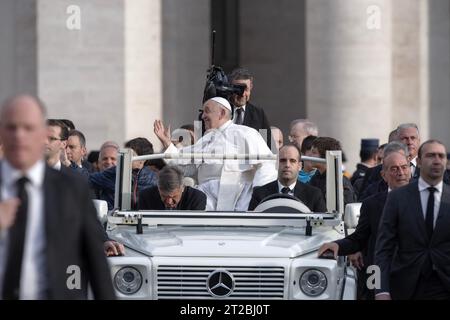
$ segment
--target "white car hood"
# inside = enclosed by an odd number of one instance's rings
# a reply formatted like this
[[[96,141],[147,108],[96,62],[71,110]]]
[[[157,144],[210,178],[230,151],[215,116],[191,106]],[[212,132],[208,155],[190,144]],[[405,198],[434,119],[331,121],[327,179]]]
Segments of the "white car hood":
[[[136,227],[122,227],[110,233],[110,237],[122,243],[127,247],[148,256],[203,257],[276,257],[293,258],[314,251],[323,243],[344,237],[335,230],[329,227],[314,228],[312,236],[305,236],[305,228],[279,227],[227,227],[160,226],[145,228],[143,234],[136,234]]]

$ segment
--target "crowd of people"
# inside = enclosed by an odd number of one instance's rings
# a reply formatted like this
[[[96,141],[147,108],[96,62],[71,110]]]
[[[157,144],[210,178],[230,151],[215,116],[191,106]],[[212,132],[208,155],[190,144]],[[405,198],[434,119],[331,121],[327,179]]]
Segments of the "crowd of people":
[[[125,254],[124,246],[110,239],[97,219],[91,199],[106,200],[109,211],[114,209],[116,168],[120,145],[113,141],[105,141],[98,150],[88,154],[86,136],[68,119],[47,119],[44,103],[30,95],[19,95],[6,100],[1,107],[0,130],[1,154],[0,181],[0,296],[4,299],[21,299],[52,298],[69,299],[86,297],[87,291],[71,291],[64,287],[67,265],[82,265],[87,276],[82,280],[91,282],[95,298],[114,298],[105,256]],[[288,135],[289,143],[284,143],[283,130],[271,125],[263,109],[250,103],[253,81],[252,75],[246,69],[235,69],[230,76],[231,83],[245,85],[244,94],[228,97],[214,97],[204,102],[201,118],[206,132],[200,137],[196,136],[193,125],[184,125],[172,132],[169,125],[158,119],[154,121],[154,133],[163,146],[162,153],[185,153],[277,155],[277,163],[255,157],[243,161],[232,159],[185,159],[133,161],[131,209],[154,210],[200,210],[253,211],[265,199],[275,194],[286,194],[302,202],[313,212],[326,212],[326,167],[323,163],[302,160],[302,156],[324,158],[327,150],[342,150],[341,143],[336,138],[320,136],[318,126],[308,119],[296,119],[291,122]],[[343,169],[344,203],[362,202],[360,222],[354,233],[339,241],[323,244],[318,254],[331,250],[335,256],[344,255],[360,270],[358,278],[358,297],[362,299],[450,298],[450,178],[445,145],[437,140],[428,140],[421,144],[419,129],[415,124],[405,123],[397,126],[389,135],[387,143],[379,145],[379,139],[361,139],[360,161],[351,177]],[[147,138],[137,137],[122,144],[136,155],[154,154],[153,144]],[[367,289],[365,268],[373,263],[381,267],[381,288],[374,291]]]

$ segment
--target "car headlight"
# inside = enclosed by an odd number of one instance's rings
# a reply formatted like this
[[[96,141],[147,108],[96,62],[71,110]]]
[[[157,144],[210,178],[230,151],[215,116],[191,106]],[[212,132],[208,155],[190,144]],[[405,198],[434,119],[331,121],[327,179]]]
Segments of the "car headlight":
[[[299,283],[301,289],[306,295],[314,297],[322,294],[326,290],[327,286],[327,278],[323,272],[316,269],[308,269],[301,275]]]
[[[136,293],[141,287],[143,280],[141,273],[137,269],[133,267],[123,267],[115,274],[114,278],[114,282],[117,290],[124,294],[129,295]]]

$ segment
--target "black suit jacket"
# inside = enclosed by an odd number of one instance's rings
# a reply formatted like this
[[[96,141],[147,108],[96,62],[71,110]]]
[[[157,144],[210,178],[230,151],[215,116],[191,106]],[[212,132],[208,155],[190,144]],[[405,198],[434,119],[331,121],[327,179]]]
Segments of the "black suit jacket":
[[[443,189],[438,216],[432,236],[429,240],[426,230],[424,215],[422,211],[420,196],[418,189],[418,180],[389,193],[380,223],[376,244],[375,263],[381,268],[381,289],[377,292],[390,292],[393,299],[410,299],[414,293],[421,274],[430,274],[434,267],[443,285],[450,291],[450,186],[443,184]]]
[[[324,201],[325,201],[326,197],[326,170],[324,173],[320,173],[320,171],[316,169],[316,172],[311,179],[309,183],[310,186],[313,186],[321,190]],[[344,176],[343,177],[343,194],[344,206],[349,203],[352,203],[356,202],[356,195],[351,184],[349,179]]]
[[[320,189],[316,188],[304,183],[297,181],[294,189],[294,193],[295,197],[299,198],[310,210],[314,212],[325,212],[327,211],[325,202],[322,196]],[[248,210],[250,211],[254,210],[261,201],[268,196],[274,194],[279,193],[278,184],[278,180],[274,181],[262,186],[254,188],[251,200],[249,206]]]
[[[179,210],[205,210],[206,206],[206,195],[202,191],[186,186],[183,192],[182,197],[176,209]],[[139,199],[139,206],[138,204],[140,210],[165,210],[165,206],[160,197],[157,185],[143,190],[140,192]]]
[[[359,193],[360,195],[364,195],[366,188],[370,185],[374,183],[378,183],[381,179],[382,182],[383,180],[381,176],[382,165],[380,164],[373,167],[367,169],[363,178],[363,181],[361,187],[360,185]]]
[[[75,176],[46,167],[43,184],[44,204],[44,221],[46,241],[46,271],[48,292],[47,299],[87,299],[88,280],[96,299],[114,299],[115,296],[109,269],[103,249],[103,238],[99,226],[96,210],[89,196],[89,188],[86,182]],[[67,272],[69,266],[79,266],[81,273],[81,289],[68,290],[67,281],[71,274]]]
[[[259,132],[260,129],[265,129],[267,133],[267,138],[266,142],[270,149],[272,141],[270,126],[269,122],[265,113],[263,109],[254,105],[250,103],[247,103],[245,108],[244,117],[242,125],[244,125],[253,128]]]
[[[374,261],[375,244],[376,240],[379,223],[387,197],[387,191],[383,191],[372,196],[363,201],[360,212],[360,217],[355,231],[350,235],[335,242],[339,245],[339,255],[346,255],[353,254],[359,251],[362,251],[364,256],[364,262],[365,266],[372,265]]]

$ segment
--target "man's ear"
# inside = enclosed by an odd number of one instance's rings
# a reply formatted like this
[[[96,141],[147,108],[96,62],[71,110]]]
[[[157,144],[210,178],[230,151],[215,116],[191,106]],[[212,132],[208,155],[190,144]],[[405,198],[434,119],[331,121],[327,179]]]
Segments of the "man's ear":
[[[67,145],[67,140],[63,141],[61,141],[61,148],[62,150],[66,149]]]
[[[220,108],[220,118],[222,119],[226,117],[227,112],[224,108]]]

